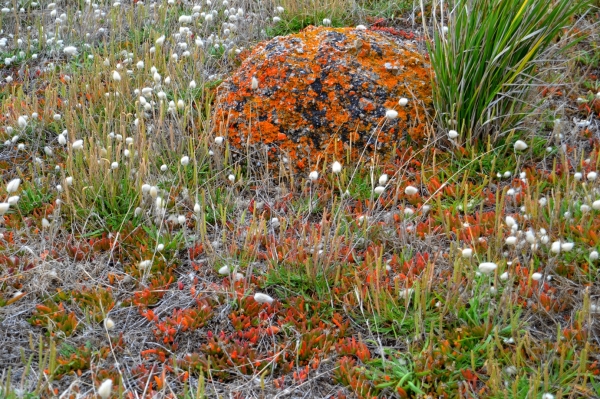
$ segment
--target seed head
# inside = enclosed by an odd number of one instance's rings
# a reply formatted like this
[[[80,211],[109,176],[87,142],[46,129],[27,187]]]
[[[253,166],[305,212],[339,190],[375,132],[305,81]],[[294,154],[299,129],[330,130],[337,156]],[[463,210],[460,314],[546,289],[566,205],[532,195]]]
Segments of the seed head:
[[[414,195],[418,193],[418,189],[416,187],[408,185],[405,189],[405,194],[410,196]]]
[[[104,321],[104,325],[107,330],[111,330],[114,329],[115,325],[114,321],[112,319],[108,318],[107,317]]]
[[[396,119],[398,116],[398,112],[392,109],[387,109],[386,112],[385,117],[390,120]]]
[[[99,387],[97,392],[99,396],[103,399],[107,399],[110,397],[112,389],[113,383],[114,382],[110,379],[105,379]]]
[[[517,151],[521,151],[527,149],[528,147],[528,146],[524,141],[520,140],[517,140],[514,145],[514,149]]]
[[[8,193],[12,193],[17,191],[21,182],[22,181],[18,178],[12,180],[7,184],[6,189]]]
[[[0,203],[0,216],[5,214],[8,210],[10,208],[10,204],[6,202],[2,202],[4,203]]]
[[[562,243],[561,246],[561,250],[566,252],[571,251],[574,247],[574,243]]]
[[[489,262],[483,262],[478,267],[480,272],[484,274],[489,274],[496,270],[497,266],[495,263]]]
[[[63,49],[63,51],[64,53],[69,56],[73,56],[77,55],[77,48],[74,46],[68,46]]]
[[[230,267],[227,265],[223,265],[218,271],[219,274],[224,275],[229,275],[230,273]]]
[[[385,187],[383,186],[378,186],[373,189],[375,190],[373,190],[376,195],[380,195],[385,191]]]
[[[254,296],[254,300],[258,303],[266,303],[270,305],[273,303],[274,299],[270,296],[266,294],[262,293],[255,293]]]
[[[342,170],[342,165],[337,161],[335,161],[332,165],[332,172],[336,174],[340,173]]]

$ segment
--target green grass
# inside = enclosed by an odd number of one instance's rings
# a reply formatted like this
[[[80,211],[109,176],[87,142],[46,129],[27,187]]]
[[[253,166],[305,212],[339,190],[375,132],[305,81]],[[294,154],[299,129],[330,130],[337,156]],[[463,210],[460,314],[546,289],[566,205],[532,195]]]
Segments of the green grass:
[[[597,325],[599,263],[591,254],[600,248],[600,211],[580,208],[600,199],[598,181],[586,177],[600,166],[595,119],[586,132],[571,121],[590,117],[577,97],[592,105],[596,80],[580,68],[596,64],[595,32],[578,21],[579,36],[572,38],[560,29],[579,3],[559,2],[551,12],[538,0],[496,2],[462,1],[472,7],[468,16],[459,6],[451,17],[446,41],[437,33],[429,48],[435,74],[437,119],[426,126],[440,138],[428,143],[405,142],[396,160],[345,162],[342,173],[332,174],[331,165],[322,165],[314,182],[303,172],[275,180],[266,167],[258,171],[244,154],[234,159],[232,143],[216,144],[211,125],[217,86],[239,66],[238,52],[272,36],[292,33],[329,18],[334,26],[372,25],[379,17],[388,25],[408,29],[405,21],[422,11],[429,28],[439,29],[439,2],[424,10],[408,1],[283,0],[283,12],[261,3],[229,0],[227,12],[221,2],[202,3],[199,13],[217,10],[211,23],[200,14],[185,26],[194,33],[188,38],[177,18],[193,13],[191,4],[97,6],[106,16],[90,17],[90,4],[59,2],[56,17],[33,7],[19,18],[20,37],[37,38],[42,27],[78,49],[77,56],[67,57],[61,49],[34,42],[32,50],[7,40],[6,55],[26,53],[17,66],[30,68],[24,82],[12,66],[1,71],[14,80],[0,85],[0,142],[20,137],[0,149],[3,184],[0,188],[0,203],[20,197],[0,218],[0,340],[2,348],[1,398],[94,397],[105,379],[114,381],[111,397],[216,398],[215,388],[239,397],[277,397],[285,394],[321,398],[338,392],[346,397],[539,398],[547,392],[558,398],[600,396]],[[559,29],[567,45],[559,68],[547,75],[538,61]],[[564,91],[548,93],[542,109],[535,109],[537,94],[527,90],[531,82]],[[453,143],[446,140],[448,118],[457,118],[461,135]],[[15,28],[13,12],[0,15],[5,37]],[[573,242],[571,251],[551,252],[554,241]],[[498,268],[490,274],[478,274],[480,262],[494,262]],[[16,177],[23,181],[16,192],[7,192],[5,184]],[[389,176],[382,194],[373,193],[383,172]],[[231,29],[223,47],[213,47],[225,29]],[[17,127],[20,115],[31,117],[26,129]],[[514,152],[515,141],[523,140],[529,148]],[[218,274],[223,265],[241,275]],[[143,104],[138,91],[152,87]],[[84,140],[83,149],[73,149],[74,140]],[[65,23],[54,22],[61,13],[69,15]],[[525,38],[538,24],[547,28]],[[66,144],[60,144],[57,136],[66,130]],[[184,103],[169,112],[169,101]],[[161,47],[154,41],[164,33],[166,39]],[[487,122],[511,110],[512,116]],[[188,58],[178,43],[187,42]],[[50,62],[57,67],[36,72]],[[534,107],[519,108],[515,99]],[[406,194],[409,184],[419,192]],[[157,210],[157,196],[165,206]],[[111,78],[118,69],[121,80]]]
[[[433,80],[434,102],[440,126],[448,130],[453,129],[458,131],[463,142],[483,138],[490,135],[496,138],[514,130],[530,111],[530,86],[539,67],[539,60],[564,28],[568,26],[573,16],[580,12],[584,12],[589,4],[587,0],[570,2],[560,1],[549,10],[545,1],[495,1],[485,2],[473,0],[451,2],[451,8],[455,8],[455,12],[436,15],[436,26],[434,30],[433,43],[428,46],[435,75]],[[444,34],[442,23],[448,26]]]

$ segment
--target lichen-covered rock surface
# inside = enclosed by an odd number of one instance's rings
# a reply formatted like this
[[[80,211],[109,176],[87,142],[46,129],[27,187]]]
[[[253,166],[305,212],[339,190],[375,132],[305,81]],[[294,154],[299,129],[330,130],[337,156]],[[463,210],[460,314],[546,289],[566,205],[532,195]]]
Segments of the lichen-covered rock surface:
[[[276,38],[258,45],[244,61],[238,70],[218,88],[216,110],[214,118],[215,135],[224,136],[239,155],[267,153],[270,165],[279,169],[282,160],[293,172],[314,170],[325,162],[334,160],[345,161],[349,153],[351,161],[372,157],[375,153],[387,158],[394,154],[394,149],[408,136],[417,141],[425,136],[425,110],[431,103],[430,68],[412,44],[389,35],[362,29],[309,27],[300,33]],[[388,109],[397,110],[398,117],[392,120],[384,118]],[[410,99],[406,106],[398,105],[399,98]]]

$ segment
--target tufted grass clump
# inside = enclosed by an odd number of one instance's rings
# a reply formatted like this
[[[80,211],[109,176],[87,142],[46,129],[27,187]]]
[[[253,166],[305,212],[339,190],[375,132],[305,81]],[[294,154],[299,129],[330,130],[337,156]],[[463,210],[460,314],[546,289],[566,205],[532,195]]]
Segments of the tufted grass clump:
[[[529,100],[532,84],[536,78],[542,55],[551,48],[562,31],[569,26],[572,18],[580,12],[584,12],[589,4],[588,0],[561,0],[550,2],[539,0],[505,0],[501,1],[455,0],[448,3],[448,10],[442,9],[434,24],[433,44],[429,46],[432,67],[435,72],[433,80],[434,102],[439,122],[446,130],[455,129],[467,142],[472,138],[480,138],[491,134],[500,135],[518,126],[531,109]]]

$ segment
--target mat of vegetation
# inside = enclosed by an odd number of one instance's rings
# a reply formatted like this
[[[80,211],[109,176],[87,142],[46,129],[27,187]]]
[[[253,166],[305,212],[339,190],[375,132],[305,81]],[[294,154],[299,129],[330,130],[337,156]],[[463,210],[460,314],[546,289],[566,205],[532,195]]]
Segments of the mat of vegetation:
[[[0,240],[0,397],[5,398],[533,398],[600,398],[600,35],[598,2],[555,0],[434,1],[348,0],[136,0],[132,1],[10,0],[0,4]],[[300,30],[310,25],[354,26],[409,41],[431,62],[434,106],[417,141],[408,136],[398,141],[395,156],[381,163],[376,157],[350,163],[344,156],[307,173],[276,174],[263,164],[249,163],[211,126],[217,86],[241,64],[244,54],[261,41]],[[411,99],[397,99],[381,119],[381,135],[386,125]]]

